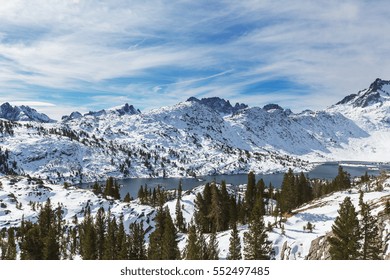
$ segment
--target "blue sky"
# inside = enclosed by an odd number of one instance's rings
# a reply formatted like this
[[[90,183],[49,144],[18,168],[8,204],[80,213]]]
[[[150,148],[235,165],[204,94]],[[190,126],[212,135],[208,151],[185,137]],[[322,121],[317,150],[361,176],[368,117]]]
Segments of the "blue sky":
[[[243,1],[178,1],[152,0],[148,1],[42,0],[1,0],[0,11],[0,102],[30,105],[56,119],[73,111],[86,112],[130,103],[144,111],[164,105],[173,105],[192,96],[201,97],[218,96],[236,102],[241,102],[256,106],[262,106],[271,102],[296,111],[307,109],[322,109],[340,100],[346,95],[368,87],[376,78],[390,79],[390,67],[387,61],[390,54],[390,21],[388,16],[390,1],[286,1],[249,0]]]

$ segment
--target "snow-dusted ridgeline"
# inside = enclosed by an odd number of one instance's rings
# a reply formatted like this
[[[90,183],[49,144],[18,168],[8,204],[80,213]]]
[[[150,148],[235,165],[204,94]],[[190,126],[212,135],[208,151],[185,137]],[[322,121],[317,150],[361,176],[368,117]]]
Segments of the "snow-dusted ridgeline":
[[[76,182],[88,182],[105,179],[110,175],[118,178],[133,177],[176,177],[217,174],[232,174],[253,172],[258,173],[268,173],[287,170],[292,167],[295,171],[311,169],[310,161],[348,160],[371,161],[389,161],[390,149],[389,141],[390,137],[390,82],[377,79],[369,88],[358,93],[350,95],[326,110],[314,112],[309,110],[299,113],[294,113],[275,104],[270,104],[261,108],[238,104],[232,106],[229,102],[219,98],[190,99],[172,106],[163,107],[142,113],[131,105],[82,114],[74,112],[57,123],[31,118],[15,118],[17,112],[35,112],[34,116],[40,115],[33,109],[23,111],[18,107],[2,105],[0,117],[10,120],[0,120],[0,132],[1,154],[8,150],[7,163],[17,173],[48,178],[55,182],[69,181]]]

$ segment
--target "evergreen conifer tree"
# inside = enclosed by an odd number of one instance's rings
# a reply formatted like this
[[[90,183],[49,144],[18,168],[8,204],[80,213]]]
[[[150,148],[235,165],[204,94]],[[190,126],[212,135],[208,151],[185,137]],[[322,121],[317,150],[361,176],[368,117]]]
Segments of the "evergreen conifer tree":
[[[104,259],[109,260],[113,260],[117,259],[117,252],[116,250],[118,242],[118,225],[115,217],[114,215],[111,219],[111,212],[109,211],[107,215],[107,231],[105,241],[104,250],[105,248],[104,255]]]
[[[214,182],[211,186],[211,204],[209,210],[208,216],[210,219],[210,223],[211,229],[210,227],[211,232],[215,232],[223,230],[223,219],[222,217],[224,213],[222,211],[222,203],[220,199],[220,196],[219,191]]]
[[[203,245],[199,243],[197,231],[195,224],[191,222],[191,223],[188,229],[188,232],[186,245],[184,251],[183,258],[187,260],[201,260],[202,258],[202,249],[201,245]]]
[[[123,260],[124,260],[128,259],[129,255],[129,249],[127,237],[124,227],[124,225],[123,216],[121,215],[119,220],[118,227],[117,239],[116,248],[116,255],[117,255],[116,259]]]
[[[147,257],[147,253],[145,245],[145,232],[141,223],[131,223],[129,227],[130,231],[129,240],[129,258],[132,260],[145,260]]]
[[[209,241],[207,245],[207,253],[206,253],[208,261],[209,260],[218,260],[219,258],[219,244],[215,232],[214,232],[209,235]]]
[[[359,259],[360,243],[361,238],[359,226],[359,223],[355,209],[351,201],[350,197],[346,197],[340,205],[338,212],[338,216],[333,224],[332,229],[334,236],[329,238],[330,246],[329,252],[332,259],[337,260],[354,260]]]
[[[253,211],[251,220],[249,224],[249,231],[245,233],[244,238],[244,253],[245,259],[252,260],[266,260],[270,259],[271,251],[271,245],[268,240],[268,236],[266,232],[266,229],[261,211],[262,207],[260,203],[256,203]]]
[[[178,196],[175,209],[176,219],[176,226],[180,232],[185,232],[185,221],[183,215],[182,208],[181,210],[181,205],[179,197]]]
[[[98,210],[95,217],[95,223],[96,239],[97,259],[101,260],[104,259],[105,246],[106,240],[105,241],[106,235],[106,222],[105,211],[103,207],[102,207],[98,209]]]
[[[236,223],[232,223],[232,230],[231,235],[229,241],[230,241],[229,246],[229,252],[227,258],[227,259],[232,260],[238,260],[242,259],[241,250],[241,240],[238,234],[237,225]]]
[[[162,237],[162,241],[161,245],[162,247],[162,259],[167,260],[171,260],[180,259],[180,252],[178,247],[178,243],[176,240],[177,238],[176,229],[172,220],[168,207],[167,206],[164,211],[165,211],[164,231]]]
[[[332,190],[335,191],[343,190],[348,189],[351,187],[350,175],[346,172],[343,170],[342,166],[339,166],[337,175],[332,182]]]
[[[369,204],[363,202],[360,207],[361,207],[361,235],[362,239],[361,252],[361,259],[366,260],[380,260],[382,257],[382,252],[383,244],[381,235],[378,226],[377,219],[371,215],[371,210]]]
[[[97,258],[96,241],[96,233],[93,220],[92,217],[90,213],[90,209],[91,208],[87,207],[83,222],[80,225],[80,253],[83,259],[88,260],[94,260]]]
[[[297,197],[296,182],[295,177],[291,168],[290,168],[286,174],[284,176],[281,187],[280,198],[279,197],[280,209],[282,213],[290,212],[293,208],[297,206]]]
[[[7,234],[8,238],[7,242],[6,253],[5,259],[8,260],[15,260],[17,254],[15,236],[15,232],[13,228],[9,228]]]

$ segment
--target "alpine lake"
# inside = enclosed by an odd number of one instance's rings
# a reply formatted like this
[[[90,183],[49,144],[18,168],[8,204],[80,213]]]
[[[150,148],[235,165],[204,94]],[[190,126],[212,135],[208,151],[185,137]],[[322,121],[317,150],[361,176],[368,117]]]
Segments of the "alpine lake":
[[[185,191],[206,183],[215,181],[215,182],[219,183],[224,180],[228,184],[235,186],[241,185],[247,183],[247,174],[233,174],[231,175],[219,175],[199,176],[195,178],[140,178],[134,178],[118,179],[117,181],[120,186],[120,194],[122,198],[128,193],[135,198],[141,185],[145,187],[152,188],[160,187],[168,190],[171,189],[176,189],[182,181],[182,189]],[[331,180],[337,175],[339,166],[341,165],[345,171],[349,173],[352,178],[364,175],[366,171],[368,175],[379,175],[382,170],[390,171],[390,163],[365,162],[349,161],[345,161],[341,162],[331,162],[317,163],[311,171],[304,173],[311,179],[317,178],[322,179]],[[279,188],[283,179],[284,173],[274,173],[270,174],[256,174],[256,181],[262,178],[267,186],[271,183],[275,188]],[[79,186],[85,188],[91,187],[92,183],[84,183]],[[104,182],[99,183],[104,184]]]

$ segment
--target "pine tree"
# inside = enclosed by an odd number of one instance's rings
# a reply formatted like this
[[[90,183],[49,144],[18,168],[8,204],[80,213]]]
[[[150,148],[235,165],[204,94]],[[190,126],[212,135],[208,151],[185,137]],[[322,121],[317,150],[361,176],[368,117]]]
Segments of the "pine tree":
[[[131,201],[131,197],[129,193],[127,193],[124,198],[123,201],[124,202],[129,203]]]
[[[361,252],[361,259],[366,260],[380,260],[382,257],[382,250],[383,246],[382,239],[378,226],[377,219],[371,215],[371,210],[369,204],[363,202],[360,207],[361,207],[361,235],[362,239]]]
[[[160,206],[155,219],[155,231],[151,234],[149,238],[150,242],[149,243],[148,258],[153,260],[174,259],[178,259],[180,254],[177,244],[176,237],[176,229],[171,218],[168,207],[163,208]]]
[[[195,205],[195,210],[194,217],[195,223],[203,233],[207,233],[210,232],[210,221],[208,213],[208,208],[209,208],[206,202],[201,193],[197,193],[194,203]],[[211,193],[210,195],[210,202],[211,200]],[[208,185],[207,183],[206,186]]]
[[[234,204],[232,204],[232,200],[227,190],[226,182],[222,179],[221,186],[220,196],[221,212],[221,231],[224,231],[228,229],[231,222],[231,220],[235,215],[236,217],[236,209],[231,209],[236,207],[235,206],[235,200],[233,200]]]
[[[207,253],[206,253],[208,260],[218,260],[219,258],[219,244],[215,232],[214,232],[209,235],[209,241],[207,245]]]
[[[332,182],[332,187],[333,191],[336,191],[348,189],[351,187],[350,175],[346,172],[343,170],[342,166],[339,166],[338,171],[338,173],[334,180]]]
[[[147,257],[147,253],[145,245],[145,232],[141,223],[131,223],[129,227],[130,231],[129,240],[129,258],[132,260],[145,260]]]
[[[187,260],[201,260],[202,258],[202,251],[201,244],[199,243],[197,231],[196,227],[194,223],[191,223],[188,229],[188,232],[186,245],[184,251],[183,258]]]
[[[340,205],[338,212],[338,216],[333,224],[332,229],[334,236],[329,238],[330,246],[329,252],[332,259],[337,260],[355,260],[359,258],[360,243],[361,237],[359,227],[359,223],[355,209],[351,201],[350,197],[346,197]]]
[[[220,199],[220,196],[219,191],[214,182],[211,186],[211,204],[209,210],[208,216],[210,220],[211,226],[210,230],[212,231],[210,232],[215,232],[223,230],[223,219],[222,217],[224,213],[222,211],[222,203]]]
[[[97,258],[96,239],[96,233],[93,220],[91,215],[90,213],[90,209],[91,208],[87,207],[84,218],[83,222],[80,225],[80,253],[82,258],[86,260],[94,260]]]
[[[105,247],[104,255],[104,259],[109,260],[113,260],[117,259],[117,252],[116,250],[118,242],[118,226],[117,221],[115,217],[110,218],[111,214],[110,210],[107,215],[107,231],[106,235],[104,249]]]
[[[282,213],[290,212],[293,208],[297,206],[297,196],[296,183],[295,177],[291,168],[290,168],[286,174],[285,174],[282,182],[280,196],[279,200],[280,204],[280,209]]]
[[[24,260],[42,260],[43,258],[43,249],[42,251],[43,243],[40,234],[40,229],[38,224],[32,224],[31,222],[27,221],[24,224],[24,228],[25,234],[23,238],[21,239],[23,240],[20,247],[21,247],[21,259]]]
[[[181,205],[179,197],[178,196],[175,209],[176,219],[176,226],[180,232],[185,232],[185,221],[183,215],[182,208],[181,210]]]
[[[123,215],[121,215],[119,219],[118,228],[117,238],[116,249],[116,255],[117,255],[116,259],[123,260],[124,260],[128,259],[129,255],[129,249],[127,237],[124,227]]]
[[[268,240],[268,236],[266,232],[266,228],[264,222],[263,217],[261,214],[261,207],[260,203],[257,203],[254,208],[251,220],[249,224],[249,231],[245,233],[244,238],[244,253],[245,259],[252,260],[266,260],[270,259],[271,251],[271,244]]]
[[[105,211],[103,207],[102,207],[98,209],[98,210],[95,217],[95,223],[96,239],[97,259],[101,260],[104,259],[105,246],[106,240],[105,241],[106,233],[106,222]]]
[[[252,210],[253,209],[256,197],[256,192],[255,188],[256,182],[255,175],[252,171],[248,173],[248,178],[247,187],[245,193],[244,202],[245,200],[245,213],[246,217],[250,217]]]
[[[241,250],[241,240],[238,234],[237,225],[236,223],[232,223],[232,229],[231,236],[229,240],[230,244],[229,245],[229,252],[227,258],[229,260],[240,260],[242,259]]]
[[[6,255],[5,259],[8,260],[15,260],[17,255],[15,237],[15,232],[13,228],[9,228],[7,233],[8,237],[6,251]]]
[[[180,179],[178,188],[178,192],[177,193],[178,199],[181,199],[182,197],[182,180]]]
[[[178,246],[178,242],[176,241],[177,237],[176,230],[171,217],[167,206],[165,209],[165,220],[164,231],[162,237],[162,259],[165,260],[171,260],[180,259],[180,252]]]

